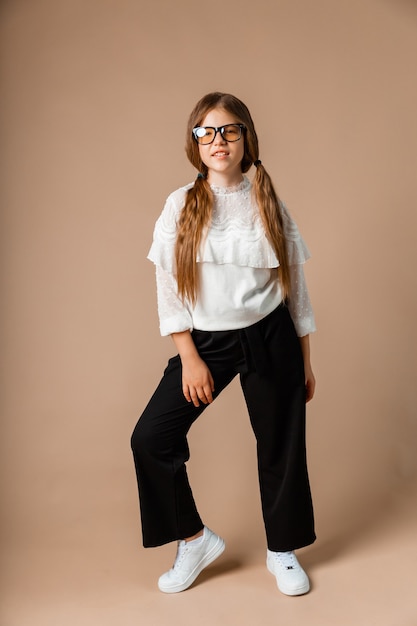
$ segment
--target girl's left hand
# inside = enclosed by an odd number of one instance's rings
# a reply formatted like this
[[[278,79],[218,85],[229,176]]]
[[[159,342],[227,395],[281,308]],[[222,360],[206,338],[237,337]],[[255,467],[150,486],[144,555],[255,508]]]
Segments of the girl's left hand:
[[[306,402],[308,402],[314,397],[316,383],[314,375],[310,363],[305,366],[305,380],[306,398]]]
[[[313,398],[315,391],[315,386],[316,384],[314,375],[312,369],[310,359],[310,349],[309,334],[304,336],[300,337],[300,341],[303,357],[304,362],[305,382],[306,398],[306,402],[309,402]]]

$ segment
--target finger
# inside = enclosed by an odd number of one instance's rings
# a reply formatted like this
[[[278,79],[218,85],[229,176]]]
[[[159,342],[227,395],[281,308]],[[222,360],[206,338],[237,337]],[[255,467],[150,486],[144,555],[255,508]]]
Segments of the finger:
[[[215,388],[214,384],[214,380],[212,376],[210,370],[208,373],[208,384],[206,384],[204,388],[207,399],[209,403],[213,402],[213,395]]]
[[[183,394],[185,398],[188,402],[191,402],[191,398],[188,386],[183,386]]]
[[[198,395],[195,389],[192,389],[190,392],[191,401],[192,401],[195,407],[198,407],[199,405],[199,400]]]
[[[212,393],[213,389],[208,385],[203,388],[204,395],[205,393],[205,398],[206,402],[204,403],[212,403],[213,401],[213,397]]]
[[[208,403],[208,399],[205,387],[197,389],[197,394],[198,398],[203,404],[207,404]]]
[[[306,385],[306,402],[308,402],[313,398],[314,394],[314,385],[308,382]]]

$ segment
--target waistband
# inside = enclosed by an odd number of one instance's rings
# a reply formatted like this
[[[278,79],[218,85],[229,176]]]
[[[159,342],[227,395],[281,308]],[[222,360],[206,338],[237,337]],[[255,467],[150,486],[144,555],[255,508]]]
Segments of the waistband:
[[[255,371],[261,375],[267,372],[269,368],[269,357],[266,340],[266,333],[279,322],[283,315],[289,315],[286,304],[283,302],[277,308],[260,320],[249,326],[244,328],[225,331],[203,331],[195,329],[200,335],[205,335],[214,337],[223,344],[229,343],[233,346],[233,342],[239,341],[242,348],[245,359],[245,365],[244,369],[239,371]]]

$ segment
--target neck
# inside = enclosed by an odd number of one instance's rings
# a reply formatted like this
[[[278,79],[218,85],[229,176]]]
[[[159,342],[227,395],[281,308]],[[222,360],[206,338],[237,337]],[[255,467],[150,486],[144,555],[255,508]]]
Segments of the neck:
[[[209,171],[207,178],[209,184],[220,187],[229,187],[237,185],[243,180],[243,175],[241,172],[231,173],[222,173]]]

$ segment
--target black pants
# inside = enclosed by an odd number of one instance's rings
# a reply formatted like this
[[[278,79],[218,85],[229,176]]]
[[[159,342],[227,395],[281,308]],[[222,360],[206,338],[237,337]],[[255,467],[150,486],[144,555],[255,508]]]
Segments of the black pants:
[[[306,462],[305,437],[305,384],[303,362],[300,344],[287,308],[282,305],[261,321],[245,329],[213,332],[194,330],[192,335],[199,353],[208,366],[213,377],[216,397],[238,373],[257,443],[258,466],[262,508],[269,550],[280,551],[293,550],[307,545],[315,541],[313,512]],[[199,408],[185,400],[182,390],[182,369],[179,355],[170,359],[161,381],[133,431],[132,444],[140,497],[143,543],[145,547],[156,546],[197,534],[204,526],[197,510],[187,476],[185,463],[189,458],[187,435],[189,428],[207,406],[200,404]]]

